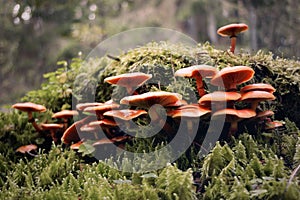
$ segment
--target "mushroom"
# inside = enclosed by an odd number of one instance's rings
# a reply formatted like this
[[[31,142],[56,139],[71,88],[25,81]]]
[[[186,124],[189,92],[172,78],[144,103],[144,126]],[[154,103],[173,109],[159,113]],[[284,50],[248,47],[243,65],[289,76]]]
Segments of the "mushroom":
[[[189,67],[180,69],[175,72],[175,76],[186,77],[191,78],[195,78],[196,80],[196,84],[198,93],[200,97],[206,94],[204,87],[203,80],[203,78],[211,78],[215,75],[217,74],[217,69],[214,67],[207,65],[196,65]]]
[[[158,92],[149,92],[138,95],[128,96],[121,99],[120,103],[139,107],[148,109],[148,113],[150,117],[152,122],[158,124],[164,129],[168,132],[172,132],[173,130],[161,117],[159,113],[160,110],[164,107],[171,107],[183,105],[181,100],[182,96],[181,95],[177,93],[173,93],[169,92],[160,91]]]
[[[266,123],[266,124],[264,129],[267,130],[271,130],[276,129],[280,127],[283,127],[283,123],[279,121],[273,121]]]
[[[109,103],[107,104],[103,104],[98,106],[88,107],[83,110],[84,112],[95,113],[97,116],[98,120],[100,120],[104,118],[103,113],[105,113],[106,112],[120,107],[120,105],[115,103]]]
[[[268,117],[270,117],[274,115],[274,112],[270,110],[265,110],[267,111],[264,111],[257,113],[256,118],[262,119],[263,120],[267,118]]]
[[[62,136],[61,141],[66,144],[71,144],[72,142],[76,142],[75,143],[80,141],[80,137],[78,133],[79,132],[81,127],[86,124],[95,119],[93,118],[95,117],[89,116],[78,121],[74,122],[71,126],[66,129]]]
[[[75,143],[70,146],[70,149],[75,150],[79,150],[80,145],[84,142],[82,141],[78,141],[80,142]]]
[[[256,114],[256,112],[250,109],[246,109],[238,110],[230,108],[228,108],[214,112],[212,116],[212,120],[217,119],[220,117],[225,117],[225,121],[231,123],[230,129],[229,132],[229,136],[234,135],[236,131],[237,133],[238,127],[238,122],[244,119],[250,118],[255,116]]]
[[[99,139],[97,134],[98,130],[99,127],[90,125],[88,124],[86,124],[80,127],[80,131],[83,133],[88,133],[86,134],[80,134],[81,139],[88,140],[95,140]],[[93,135],[90,134],[92,133]]]
[[[114,119],[114,121],[117,121],[116,118],[121,121],[125,122],[126,127],[129,128],[130,128],[131,125],[130,124],[131,120],[140,116],[143,115],[147,114],[147,111],[143,110],[137,110],[124,109],[120,110],[113,110],[105,112],[104,115],[106,117],[110,117]]]
[[[234,108],[234,102],[240,99],[241,97],[241,95],[239,93],[235,92],[230,92],[217,91],[210,93],[203,96],[198,100],[199,105],[209,108],[213,108],[214,107],[210,105],[212,104],[215,105],[215,109],[218,110],[223,109],[227,107],[232,108]],[[226,102],[227,104],[227,105],[225,104]]]
[[[98,106],[103,105],[103,103],[93,102],[89,102],[85,103],[80,103],[76,105],[76,109],[80,111],[83,111],[85,108],[90,107]]]
[[[247,85],[240,89],[241,94],[242,93],[245,93],[251,91],[265,91],[270,93],[274,93],[276,90],[272,85],[263,83],[255,83],[257,84],[253,84]]]
[[[142,108],[149,108],[154,105],[157,104],[162,105],[160,106],[167,107],[177,105],[179,106],[183,104],[181,100],[182,96],[180,95],[181,94],[162,91],[158,91],[156,92],[149,92],[138,95],[129,96],[122,98],[120,102],[121,104],[125,104]]]
[[[194,122],[199,122],[201,116],[202,117],[207,116],[210,112],[211,114],[211,110],[207,108],[199,106],[200,105],[185,105],[187,106],[182,106],[175,110],[168,111],[167,114],[167,115],[172,117],[173,118],[180,118],[185,121],[186,121],[187,125],[188,132],[191,137],[193,134]]]
[[[109,144],[121,142],[124,142],[130,139],[132,137],[128,136],[117,136],[119,137],[115,137],[110,139],[106,138],[103,138],[93,143],[93,146],[101,145],[105,144]]]
[[[118,125],[114,120],[110,119],[104,119],[97,121],[93,121],[88,124],[88,125],[93,127],[98,128],[100,127],[108,137],[112,138],[113,137],[116,135],[116,128],[118,128]]]
[[[45,112],[47,110],[46,107],[45,107],[41,105],[29,102],[24,102],[26,103],[17,103],[13,105],[12,104],[12,108],[14,108],[21,111],[29,113],[28,114],[28,122],[32,123],[36,131],[41,132],[42,130],[40,126],[36,123],[34,118],[33,117],[32,112]]]
[[[237,91],[237,85],[241,84],[248,81],[253,78],[255,72],[254,71],[252,68],[245,66],[234,66],[232,67],[226,67],[219,71],[211,80],[211,84],[217,86],[224,87],[226,91]]]
[[[37,155],[32,154],[31,151],[36,150],[38,147],[37,146],[33,144],[28,144],[30,145],[25,145],[20,147],[16,149],[16,153],[17,152],[24,154],[26,153],[30,155],[35,157]]]
[[[78,111],[74,110],[63,110],[61,111],[60,111],[56,113],[55,112],[52,116],[52,118],[59,118],[63,119],[64,125],[65,130],[68,126],[68,119],[74,117],[72,116],[77,116],[79,114]]]
[[[134,93],[135,89],[142,85],[148,80],[153,77],[152,76],[152,75],[139,72],[135,72],[131,73],[128,73],[110,77],[105,78],[104,81],[104,82],[108,82],[108,83],[121,86],[126,88],[129,95],[130,94]]]
[[[54,124],[56,123],[47,124],[43,123],[45,124],[41,124],[41,128],[44,130],[49,130],[51,134],[52,139],[56,145],[57,141],[58,143],[58,137],[57,139],[55,131],[59,129],[61,129],[65,126],[62,124]]]
[[[258,103],[262,101],[273,100],[275,99],[275,96],[271,93],[264,91],[251,91],[244,93],[240,99],[240,101],[247,102],[251,103],[251,109],[255,111],[258,105]]]
[[[236,44],[236,38],[238,34],[247,30],[248,30],[248,26],[246,24],[242,23],[237,23],[239,24],[230,24],[222,27],[217,30],[217,33],[222,36],[224,37],[228,37],[229,36],[231,40],[231,43],[230,52],[234,53]]]

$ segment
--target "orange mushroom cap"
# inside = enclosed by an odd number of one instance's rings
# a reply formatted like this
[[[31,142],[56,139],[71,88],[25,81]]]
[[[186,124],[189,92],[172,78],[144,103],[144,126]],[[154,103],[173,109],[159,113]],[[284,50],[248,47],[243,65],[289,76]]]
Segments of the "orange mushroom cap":
[[[89,126],[97,126],[95,127],[100,126],[104,126],[115,127],[119,125],[113,120],[109,119],[104,119],[97,121],[93,121],[89,123]]]
[[[158,91],[160,92],[149,92],[138,95],[128,96],[121,99],[120,103],[129,105],[136,106],[143,108],[149,108],[154,105],[157,104],[159,104],[164,107],[172,106],[176,105],[180,105],[182,104],[181,100],[182,96],[180,94],[176,93],[167,92],[163,91]]]
[[[29,152],[33,150],[36,150],[37,148],[37,146],[33,144],[28,144],[30,145],[25,145],[20,147],[16,149],[16,152],[19,152],[25,154],[23,153]]]
[[[195,76],[199,74],[200,74],[200,76],[204,78],[205,77],[211,78],[212,77],[217,73],[217,69],[214,67],[207,65],[197,65],[189,67],[188,67],[177,70],[174,75],[177,76],[186,77],[190,77],[190,78]]]
[[[91,126],[88,124],[86,124],[80,127],[80,131],[85,132],[93,132],[98,130],[96,126]]]
[[[110,139],[106,138],[103,138],[99,140],[94,143],[93,142],[93,146],[101,145],[106,144],[111,144],[117,142],[123,142],[127,141],[132,137],[128,136],[116,136],[118,137],[114,137]]]
[[[119,108],[120,105],[118,104],[112,103],[114,104],[103,104],[98,106],[88,107],[83,110],[84,112],[95,113],[103,113],[113,109]]]
[[[274,100],[275,98],[275,96],[271,93],[264,91],[251,91],[244,93],[240,99],[240,101],[249,102],[255,101],[259,101]]]
[[[266,110],[266,111],[259,112],[256,116],[258,118],[263,118],[270,117],[274,115],[274,112],[270,110]]]
[[[203,96],[199,99],[198,103],[206,107],[210,107],[210,104],[216,102],[221,102],[236,101],[240,99],[241,97],[241,95],[239,93],[235,92],[230,92],[216,91],[211,93],[210,93]]]
[[[90,107],[98,106],[103,105],[103,103],[93,102],[89,102],[85,103],[80,103],[76,105],[76,109],[80,111],[83,111],[85,108]]]
[[[145,83],[145,82],[151,78],[152,78],[152,76],[151,74],[147,74],[140,72],[135,72],[131,73],[128,73],[110,77],[105,78],[104,81],[104,82],[108,82],[108,83],[117,85],[122,86],[128,88],[138,87]]]
[[[232,24],[226,25],[222,27],[220,27],[217,31],[217,33],[222,36],[225,37],[229,36],[230,37],[236,37],[237,35],[238,34],[247,30],[248,30],[248,25],[247,25],[243,23],[236,23]]]
[[[167,114],[167,115],[172,117],[173,118],[198,118],[206,115],[212,112],[211,111],[211,110],[207,108],[199,106],[198,104],[198,106],[192,105],[194,106],[188,105],[187,106],[183,106],[175,110],[168,111]]]
[[[272,85],[263,83],[255,83],[257,84],[252,84],[244,86],[240,91],[241,93],[245,93],[251,91],[265,91],[270,93],[274,93],[276,90]]]
[[[84,141],[80,141],[76,143],[75,143],[70,146],[70,149],[74,150],[78,150],[80,146],[83,142]]]
[[[226,109],[216,111],[213,115],[213,117],[226,116],[225,120],[228,122],[232,122],[253,117],[256,115],[256,112],[250,109],[246,109],[238,110],[230,108],[226,108]]]
[[[249,81],[253,77],[255,72],[254,71],[252,68],[245,66],[235,66],[231,67],[227,67],[220,70],[218,74],[211,79],[211,84],[217,86],[225,87],[226,91],[232,90],[236,90],[236,85]]]
[[[77,129],[76,125],[77,127],[78,125],[78,129],[79,128],[84,125],[79,121],[76,122],[71,125],[71,126],[66,129],[61,139],[62,142],[66,144],[71,144],[72,142],[76,142],[80,141],[80,139]]]
[[[62,142],[66,144],[71,144],[72,142],[76,142],[80,141],[80,138],[78,132],[82,126],[88,123],[94,119],[93,117],[87,117],[75,122],[72,125],[66,129],[61,139]]]
[[[13,105],[12,104],[12,108],[13,108],[26,112],[44,112],[48,109],[42,105],[37,104],[29,102],[24,102],[26,103],[17,103]]]
[[[41,124],[42,129],[45,130],[51,130],[58,129],[62,129],[64,125],[62,124],[58,124],[52,123],[48,124],[42,123],[44,124]]]
[[[144,110],[134,110],[124,109],[122,110],[116,110],[108,111],[104,113],[104,116],[115,117],[122,120],[127,121],[133,119],[142,115],[144,115],[148,113]]]
[[[266,123],[266,125],[265,130],[269,130],[281,127],[283,126],[283,123],[279,121],[273,121]]]
[[[70,118],[74,116],[78,115],[78,111],[74,110],[63,110],[61,111],[60,111],[56,113],[55,112],[52,116],[52,118]]]

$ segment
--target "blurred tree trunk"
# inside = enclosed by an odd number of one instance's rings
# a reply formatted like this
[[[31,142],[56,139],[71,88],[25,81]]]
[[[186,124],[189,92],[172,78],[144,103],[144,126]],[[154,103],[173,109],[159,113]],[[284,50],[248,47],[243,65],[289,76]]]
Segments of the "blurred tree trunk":
[[[250,32],[250,37],[251,49],[255,51],[257,51],[258,47],[257,32],[257,16],[256,9],[250,2],[249,7],[249,16],[250,20],[249,18]]]
[[[217,36],[216,29],[217,31],[216,17],[216,13],[217,13],[216,9],[217,5],[215,4],[219,1],[208,1],[207,6],[207,32],[209,39],[213,45],[217,43]]]

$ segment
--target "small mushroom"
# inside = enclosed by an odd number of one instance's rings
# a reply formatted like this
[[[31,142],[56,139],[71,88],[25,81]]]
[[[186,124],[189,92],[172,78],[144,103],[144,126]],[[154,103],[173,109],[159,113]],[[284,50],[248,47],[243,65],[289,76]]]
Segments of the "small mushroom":
[[[87,112],[92,113],[97,115],[98,120],[100,120],[104,118],[103,114],[108,111],[119,108],[120,106],[119,104],[113,103],[106,103],[108,104],[103,104],[98,106],[88,107],[83,110],[85,112]]]
[[[73,142],[79,142],[81,140],[78,132],[79,132],[81,127],[86,124],[87,124],[93,120],[94,120],[95,117],[89,116],[78,121],[74,122],[71,126],[66,129],[62,136],[61,141],[65,144],[71,144]]]
[[[70,149],[75,150],[79,150],[80,145],[84,142],[82,141],[78,141],[80,142],[75,143],[70,146]]]
[[[283,127],[283,123],[279,121],[273,121],[266,123],[266,124],[264,129],[267,130],[271,130],[276,129],[280,127]]]
[[[88,124],[90,126],[92,126],[98,129],[100,127],[108,137],[112,138],[113,137],[116,135],[116,129],[118,129],[118,125],[114,120],[110,119],[104,119],[97,121],[93,121]]]
[[[173,130],[171,126],[164,122],[166,121],[161,118],[162,117],[159,113],[162,108],[178,106],[182,105],[182,101],[181,100],[182,96],[181,95],[177,93],[173,93],[169,92],[160,91],[158,92],[149,92],[138,95],[128,96],[121,99],[121,104],[125,104],[142,108],[148,109],[148,113],[151,119],[151,122],[155,123],[159,125],[167,132],[171,133]]]
[[[230,52],[234,53],[236,44],[236,38],[238,34],[247,30],[248,30],[248,26],[246,24],[242,23],[237,23],[239,24],[230,24],[222,27],[217,30],[217,33],[222,36],[225,37],[230,37],[231,41],[231,43]]]
[[[125,121],[133,119],[142,115],[146,114],[148,113],[144,110],[133,110],[127,109],[124,109],[120,110],[116,110],[108,111],[104,113],[104,116],[108,116],[113,118],[117,118]]]
[[[52,118],[56,118],[59,119],[57,118],[63,119],[64,125],[65,130],[68,126],[68,119],[74,117],[72,116],[77,116],[79,114],[78,111],[74,110],[63,110],[61,111],[60,111],[56,113],[55,112],[52,116]]]
[[[89,102],[85,103],[80,103],[76,105],[76,109],[80,111],[83,111],[85,108],[90,107],[98,106],[103,105],[103,103],[93,102]]]
[[[272,85],[263,83],[255,83],[257,84],[253,84],[247,85],[240,89],[241,94],[242,93],[245,93],[251,91],[265,91],[270,93],[274,93],[276,90]]]
[[[104,115],[106,117],[110,117],[114,119],[114,121],[122,120],[120,121],[125,122],[126,127],[129,128],[130,128],[131,125],[130,124],[131,120],[140,116],[143,115],[147,114],[147,111],[143,110],[137,110],[124,109],[120,110],[114,110],[105,112]]]
[[[122,98],[120,102],[121,104],[125,104],[142,108],[149,108],[154,105],[157,104],[162,105],[160,106],[167,107],[177,105],[179,106],[182,105],[182,100],[181,102],[182,96],[180,95],[181,94],[162,91],[157,91],[159,92],[149,92],[138,95],[129,96]]]
[[[226,91],[237,91],[237,85],[244,83],[248,81],[253,78],[255,72],[254,71],[252,68],[245,66],[235,66],[231,67],[226,67],[219,71],[216,76],[214,76],[211,80],[211,84],[216,86],[223,87],[224,87]]]
[[[123,142],[127,141],[132,137],[128,136],[118,136],[110,139],[108,138],[103,138],[93,143],[93,146],[101,145],[105,144],[109,144]]]
[[[24,102],[26,103],[17,103],[13,105],[12,104],[12,108],[28,113],[28,122],[32,123],[32,124],[36,130],[36,131],[41,132],[42,130],[40,126],[35,122],[35,120],[32,115],[32,112],[45,112],[47,108],[41,105],[29,102]]]
[[[212,78],[217,73],[217,69],[214,67],[207,65],[196,65],[189,67],[180,69],[175,72],[175,76],[186,77],[191,78],[195,78],[196,80],[196,84],[198,93],[200,97],[206,94],[206,92],[204,88],[203,79],[204,78]]]
[[[230,92],[216,91],[211,93],[210,93],[203,96],[198,100],[199,105],[209,108],[213,108],[214,107],[210,105],[215,105],[215,109],[218,110],[226,108],[234,108],[234,102],[235,102],[241,98],[241,96],[239,93],[235,92]]]
[[[100,127],[89,125],[90,124],[86,124],[82,126],[81,125],[80,130],[82,134],[80,134],[81,139],[86,140],[96,140],[100,138],[98,136],[97,133],[99,129],[98,128]],[[84,134],[85,133],[87,134]]]
[[[31,151],[35,151],[38,147],[37,146],[33,144],[28,144],[30,145],[25,145],[20,147],[16,149],[16,153],[17,152],[24,154],[26,153],[30,155],[35,157],[37,155],[32,154]]]
[[[216,119],[219,117],[225,117],[225,121],[231,123],[230,129],[229,132],[229,136],[234,135],[236,131],[237,133],[238,127],[238,122],[244,119],[250,118],[255,116],[256,114],[256,112],[250,109],[246,109],[238,110],[230,108],[228,108],[221,110],[217,111],[212,115],[212,119]]]
[[[175,110],[168,111],[167,114],[167,115],[172,117],[173,118],[179,118],[185,121],[186,121],[187,125],[188,132],[191,137],[193,134],[194,126],[194,122],[199,122],[200,118],[206,116],[211,113],[211,110],[207,108],[199,106],[200,105],[185,105],[187,106],[182,106]]]
[[[43,123],[45,124],[41,124],[41,128],[44,130],[49,130],[51,134],[52,139],[55,144],[58,142],[58,138],[56,137],[56,133],[55,131],[59,129],[61,129],[65,126],[62,124],[54,124],[56,123],[47,124]]]
[[[262,119],[263,120],[274,115],[274,112],[270,110],[265,110],[267,111],[264,111],[257,113],[256,118]]]
[[[108,82],[108,83],[121,86],[126,88],[128,93],[130,95],[134,93],[135,89],[139,87],[145,83],[145,82],[151,78],[152,78],[152,75],[139,72],[134,72],[132,73],[128,73],[110,77],[105,78],[104,81],[104,82]]]
[[[258,105],[258,103],[262,101],[273,100],[275,99],[275,96],[271,93],[264,91],[251,91],[244,93],[240,99],[240,101],[247,102],[251,103],[251,109],[255,111]]]

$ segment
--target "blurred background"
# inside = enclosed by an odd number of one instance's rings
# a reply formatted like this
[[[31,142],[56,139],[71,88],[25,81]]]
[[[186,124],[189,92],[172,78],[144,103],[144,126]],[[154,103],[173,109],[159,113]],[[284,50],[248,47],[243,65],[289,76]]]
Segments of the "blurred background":
[[[150,26],[169,28],[185,33],[200,43],[208,42],[217,48],[226,50],[229,46],[229,39],[218,36],[216,30],[220,27],[229,23],[245,23],[249,25],[249,31],[239,37],[237,49],[243,48],[246,52],[254,53],[259,49],[273,52],[275,56],[298,59],[300,55],[300,5],[299,0],[150,0],[38,0],[2,0],[0,6],[0,89],[0,105],[14,103],[28,91],[39,87],[43,80],[42,74],[53,71],[58,67],[56,63],[60,60],[69,60],[81,53],[83,58],[100,42],[116,33],[134,28]]]

